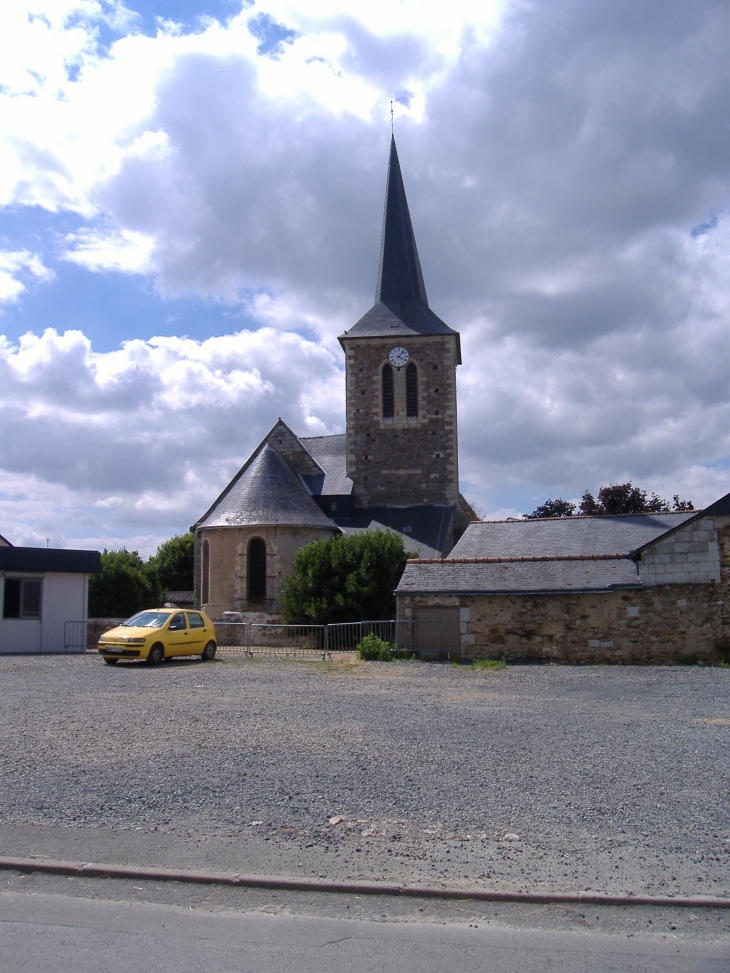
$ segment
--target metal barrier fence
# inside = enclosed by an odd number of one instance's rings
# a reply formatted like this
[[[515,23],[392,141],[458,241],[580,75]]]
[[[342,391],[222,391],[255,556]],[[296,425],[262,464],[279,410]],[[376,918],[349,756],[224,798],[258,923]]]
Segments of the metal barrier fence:
[[[371,634],[393,645],[402,652],[436,660],[449,658],[457,646],[452,628],[448,623],[436,621],[390,620],[378,620],[347,623],[335,623],[328,625],[292,625],[272,623],[215,622],[216,638],[221,653],[252,657],[256,655],[278,656],[290,658],[305,657],[333,658],[333,653],[354,652],[364,637]]]
[[[378,620],[347,623],[335,623],[327,626],[327,638],[330,651],[353,651],[365,637],[371,634],[395,646],[400,651],[413,654],[423,658],[448,659],[456,648],[452,627],[448,622],[413,620]]]
[[[64,651],[85,651],[87,647],[87,621],[66,621],[64,624]]]
[[[289,658],[300,657],[325,656],[327,652],[326,641],[326,627],[322,625],[302,625],[271,623],[256,623],[224,622],[215,624],[216,637],[220,650],[232,654],[280,656]]]

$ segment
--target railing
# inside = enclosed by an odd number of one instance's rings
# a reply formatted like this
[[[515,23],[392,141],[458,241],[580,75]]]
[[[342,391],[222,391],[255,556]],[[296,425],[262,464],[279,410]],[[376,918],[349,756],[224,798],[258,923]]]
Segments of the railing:
[[[64,651],[77,651],[82,652],[86,650],[87,646],[87,621],[66,621],[64,624]]]
[[[354,652],[364,637],[372,634],[391,644],[404,653],[411,653],[420,657],[441,660],[450,658],[458,645],[450,625],[444,621],[376,620],[347,623],[335,623],[328,625],[299,625],[271,623],[215,622],[215,628],[219,651],[225,654],[252,656],[256,655],[277,656],[291,658],[315,657],[331,659],[334,653]]]
[[[323,658],[329,654],[326,645],[326,627],[322,625],[302,625],[271,623],[215,622],[215,628],[219,651],[229,654],[242,654],[249,657],[256,655],[278,656],[290,658],[319,656]]]
[[[404,653],[412,653],[422,658],[443,659],[450,658],[458,645],[451,626],[448,622],[440,621],[405,620],[380,620],[348,623],[335,623],[327,626],[328,647],[332,651],[353,651],[366,635],[372,634],[391,644]]]

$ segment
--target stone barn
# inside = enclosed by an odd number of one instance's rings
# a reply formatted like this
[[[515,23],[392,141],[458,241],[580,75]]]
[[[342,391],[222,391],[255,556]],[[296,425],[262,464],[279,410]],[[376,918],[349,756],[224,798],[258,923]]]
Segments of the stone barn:
[[[454,634],[452,656],[578,663],[665,663],[681,661],[718,661],[718,645],[729,638],[727,586],[730,582],[730,493],[703,511],[692,512],[472,523],[447,558],[409,561],[396,593],[399,619],[450,621]]]

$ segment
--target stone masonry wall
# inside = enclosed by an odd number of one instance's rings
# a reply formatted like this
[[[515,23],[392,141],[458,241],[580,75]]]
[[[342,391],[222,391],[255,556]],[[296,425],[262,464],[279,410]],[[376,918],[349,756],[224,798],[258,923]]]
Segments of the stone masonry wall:
[[[223,611],[243,611],[249,608],[247,596],[248,542],[256,536],[265,540],[267,551],[267,599],[264,608],[271,613],[277,611],[276,600],[280,594],[283,578],[291,572],[294,555],[298,549],[313,540],[333,536],[336,532],[335,527],[330,531],[311,528],[285,527],[229,527],[203,529],[197,532],[200,536],[200,541],[207,539],[210,545],[210,573],[208,611],[211,616],[220,617]]]
[[[683,583],[720,583],[720,558],[716,525],[712,516],[696,520],[655,543],[642,554],[638,564],[638,571],[642,584],[648,586]]]
[[[398,617],[411,618],[416,605],[450,605],[460,607],[461,657],[543,661],[579,664],[613,663],[630,664],[664,664],[676,662],[682,656],[695,656],[707,662],[716,661],[715,643],[724,637],[724,587],[716,584],[684,584],[603,593],[527,595],[415,596],[398,598]],[[730,531],[728,527],[727,548],[730,558]]]
[[[346,354],[347,413],[347,474],[354,480],[354,506],[385,504],[456,503],[458,498],[458,451],[456,397],[456,337],[451,335],[415,336],[410,337],[342,339]],[[392,348],[400,345],[405,346],[418,370],[419,417],[406,417],[405,368],[394,371],[395,416],[387,419],[382,416],[381,371]]]

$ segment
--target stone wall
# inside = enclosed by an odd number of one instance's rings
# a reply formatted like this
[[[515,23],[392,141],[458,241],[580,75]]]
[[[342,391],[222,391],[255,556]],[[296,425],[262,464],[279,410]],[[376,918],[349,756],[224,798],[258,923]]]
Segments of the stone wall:
[[[648,586],[689,583],[720,583],[720,559],[716,524],[712,516],[696,520],[660,539],[644,552],[638,561],[638,571],[642,584]]]
[[[706,662],[717,661],[715,644],[724,637],[724,592],[722,584],[684,584],[605,593],[530,595],[411,596],[398,598],[398,618],[410,618],[419,606],[454,606],[460,609],[461,655],[470,658],[504,658],[510,661],[528,660],[580,664],[668,664],[693,655]],[[730,560],[730,532],[729,528],[725,546]]]
[[[269,613],[277,611],[276,601],[281,592],[281,585],[284,577],[291,573],[294,555],[298,549],[313,540],[332,536],[338,532],[334,526],[331,531],[313,528],[252,526],[244,527],[203,528],[197,532],[196,539],[200,544],[207,539],[210,546],[210,569],[208,611],[212,616],[221,617],[224,611],[264,610]],[[248,542],[257,536],[265,541],[267,550],[267,598],[265,603],[249,603],[247,598],[248,580]],[[196,592],[201,590],[200,578],[196,578]],[[202,558],[198,558],[198,564],[201,571]]]
[[[125,618],[89,618],[87,622],[87,649],[96,649],[100,638],[104,633],[116,627],[126,620],[127,615]]]
[[[457,352],[456,335],[423,336],[414,335],[409,337],[342,339],[346,355],[347,415],[347,473],[354,483],[354,503],[356,507],[383,504],[454,503],[458,501],[458,454],[455,369]],[[418,417],[407,417],[405,395],[405,369],[394,369],[394,418],[384,418],[382,414],[381,371],[392,348],[399,345],[405,346],[418,370]]]

